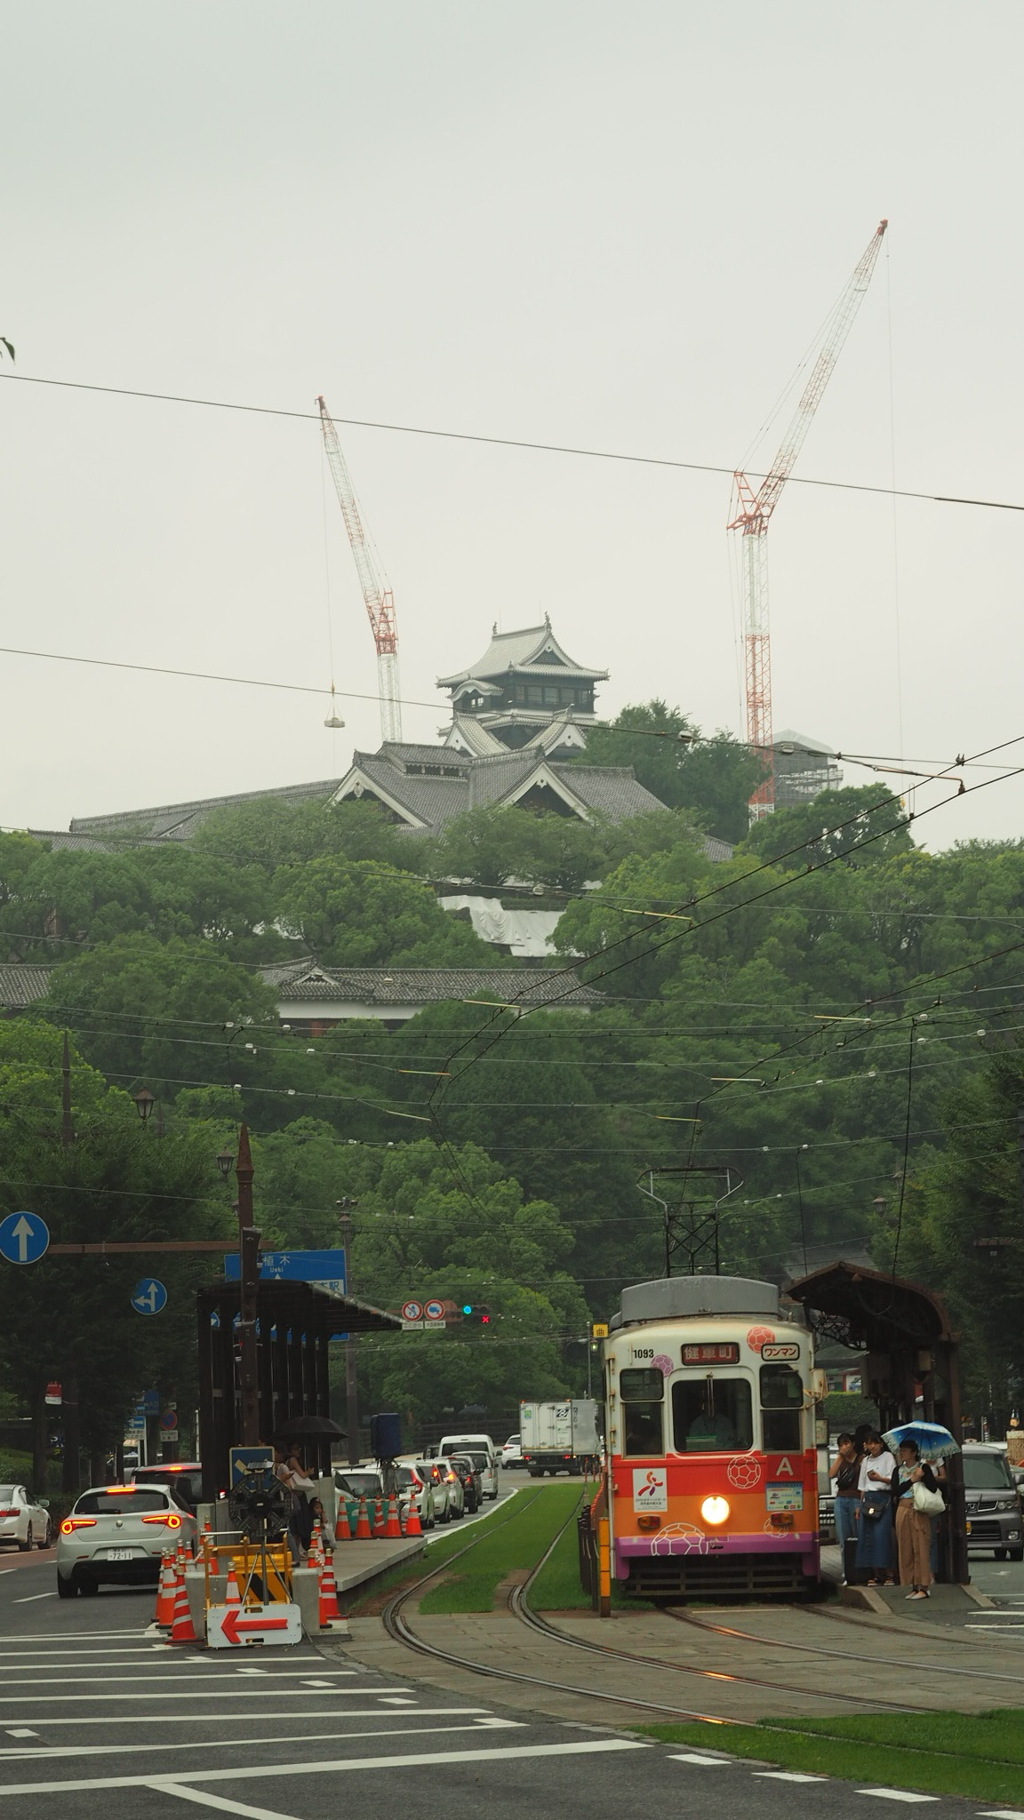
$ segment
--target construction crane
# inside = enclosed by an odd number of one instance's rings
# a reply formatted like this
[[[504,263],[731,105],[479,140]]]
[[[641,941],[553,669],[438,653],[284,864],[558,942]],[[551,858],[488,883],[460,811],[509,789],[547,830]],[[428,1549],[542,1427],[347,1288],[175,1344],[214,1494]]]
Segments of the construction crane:
[[[732,514],[727,528],[742,533],[743,593],[747,743],[769,766],[768,774],[750,799],[749,810],[752,823],[773,812],[775,804],[767,554],[767,533],[770,521],[802,447],[816,411],[870,281],[888,224],[883,218],[826,324],[820,351],[772,466],[756,491],[744,471],[735,472]]]
[[[324,396],[317,397],[320,413],[325,451],[334,481],[377,651],[379,696],[382,739],[387,742],[401,742],[402,734],[399,690],[397,622],[393,594],[363,526],[358,504],[334,424],[327,409]]]

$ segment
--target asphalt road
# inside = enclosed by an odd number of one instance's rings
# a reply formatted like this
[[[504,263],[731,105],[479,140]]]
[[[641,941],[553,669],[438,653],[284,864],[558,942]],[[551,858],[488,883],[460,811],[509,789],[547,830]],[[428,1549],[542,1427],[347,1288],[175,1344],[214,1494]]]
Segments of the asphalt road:
[[[254,1820],[297,1820],[354,1806],[375,1816],[400,1812],[405,1820],[434,1820],[441,1809],[450,1820],[520,1820],[524,1807],[539,1819],[588,1820],[605,1813],[669,1812],[686,1820],[705,1820],[712,1802],[717,1820],[780,1820],[849,1820],[878,1804],[907,1805],[907,1795],[866,1781],[794,1778],[757,1766],[655,1744],[601,1726],[560,1723],[505,1711],[491,1699],[492,1685],[481,1681],[481,1700],[474,1702],[350,1664],[334,1644],[329,1662],[312,1646],[233,1653],[171,1647],[146,1634],[153,1608],[151,1592],[110,1590],[69,1604],[55,1598],[52,1555],[0,1559],[0,1810],[23,1820],[56,1813],[64,1820],[167,1820],[183,1802]],[[976,1803],[918,1798],[938,1819],[986,1813]]]

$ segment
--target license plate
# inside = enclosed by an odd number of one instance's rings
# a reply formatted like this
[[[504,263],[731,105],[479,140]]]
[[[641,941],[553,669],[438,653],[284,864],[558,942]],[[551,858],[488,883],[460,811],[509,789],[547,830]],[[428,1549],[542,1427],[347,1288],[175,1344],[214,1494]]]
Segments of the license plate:
[[[108,1548],[106,1551],[106,1559],[109,1561],[127,1561],[134,1558],[135,1552],[132,1548]]]

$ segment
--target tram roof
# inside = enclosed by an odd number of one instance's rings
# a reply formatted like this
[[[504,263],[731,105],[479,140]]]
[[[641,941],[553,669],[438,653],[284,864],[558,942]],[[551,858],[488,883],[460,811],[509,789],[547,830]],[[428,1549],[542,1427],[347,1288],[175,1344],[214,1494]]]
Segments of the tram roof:
[[[765,1316],[780,1320],[779,1291],[775,1285],[757,1280],[711,1275],[694,1275],[655,1280],[623,1289],[620,1310],[608,1324],[613,1331],[634,1322],[698,1317]]]

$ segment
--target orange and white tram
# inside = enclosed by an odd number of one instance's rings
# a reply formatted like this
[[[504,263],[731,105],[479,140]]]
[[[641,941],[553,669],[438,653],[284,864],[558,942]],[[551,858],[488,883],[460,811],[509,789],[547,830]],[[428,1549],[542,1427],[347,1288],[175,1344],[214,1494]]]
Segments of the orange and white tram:
[[[778,1290],[768,1283],[730,1277],[694,1276],[653,1281],[625,1289],[604,1346],[609,1511],[614,1575],[629,1591],[646,1598],[715,1591],[745,1593],[812,1590],[819,1581],[819,1534],[815,1404],[824,1391],[823,1374],[814,1370],[812,1333],[793,1312],[780,1313]]]

